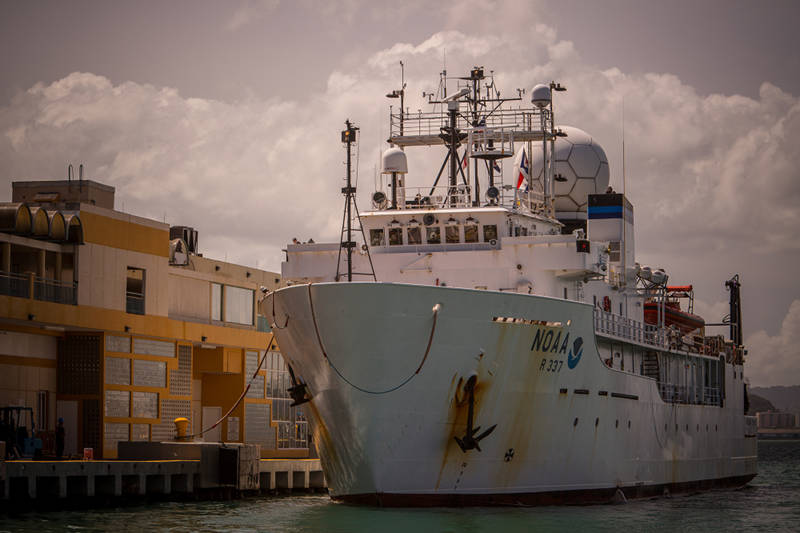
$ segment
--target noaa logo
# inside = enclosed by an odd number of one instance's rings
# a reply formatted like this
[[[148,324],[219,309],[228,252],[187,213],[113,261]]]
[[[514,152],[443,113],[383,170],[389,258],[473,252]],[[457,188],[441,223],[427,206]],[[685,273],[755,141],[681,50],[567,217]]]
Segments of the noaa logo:
[[[583,352],[583,342],[582,337],[577,337],[574,342],[572,349],[569,351],[567,360],[568,368],[573,369],[576,367],[580,360]]]

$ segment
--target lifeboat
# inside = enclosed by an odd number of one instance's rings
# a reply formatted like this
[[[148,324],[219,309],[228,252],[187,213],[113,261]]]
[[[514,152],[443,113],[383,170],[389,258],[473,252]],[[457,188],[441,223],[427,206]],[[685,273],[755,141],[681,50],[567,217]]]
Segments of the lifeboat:
[[[664,311],[664,325],[667,327],[674,326],[678,328],[682,334],[686,334],[706,326],[703,318],[697,315],[681,310],[678,302],[665,302],[663,307]],[[657,325],[658,323],[659,309],[660,303],[652,301],[644,303],[644,320],[646,324]]]

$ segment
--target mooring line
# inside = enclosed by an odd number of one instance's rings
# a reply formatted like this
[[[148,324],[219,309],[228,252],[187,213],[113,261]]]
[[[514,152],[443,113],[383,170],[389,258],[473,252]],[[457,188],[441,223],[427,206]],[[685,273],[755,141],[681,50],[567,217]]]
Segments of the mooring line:
[[[441,304],[438,303],[432,307],[433,317],[433,321],[427,345],[424,353],[419,365],[416,370],[399,384],[386,390],[379,391],[366,389],[355,384],[345,377],[339,369],[332,362],[323,344],[317,323],[311,290],[311,282],[308,285],[308,293],[311,315],[317,340],[322,354],[326,361],[339,377],[348,384],[355,389],[368,394],[379,395],[386,394],[398,390],[412,380],[415,376],[419,374],[425,363],[429,354],[436,329],[438,314],[441,309]]]
[[[273,332],[271,337],[264,355],[250,379],[247,385],[237,400],[229,410],[225,414],[211,426],[197,433],[184,437],[183,440],[189,440],[202,435],[210,431],[215,428],[235,410],[245,397],[263,364],[264,360],[266,360],[268,351],[272,346],[275,336]]]

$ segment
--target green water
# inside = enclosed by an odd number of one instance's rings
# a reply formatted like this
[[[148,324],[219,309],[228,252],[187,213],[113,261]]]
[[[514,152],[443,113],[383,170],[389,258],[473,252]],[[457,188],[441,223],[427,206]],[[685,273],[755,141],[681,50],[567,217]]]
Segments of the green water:
[[[232,502],[172,503],[76,512],[32,512],[16,518],[0,519],[0,531],[17,532],[83,531],[262,532],[394,532],[411,533],[434,532],[470,533],[474,532],[557,531],[665,531],[717,532],[743,530],[774,531],[800,531],[800,441],[760,441],[759,446],[759,475],[746,487],[739,490],[706,492],[700,494],[614,505],[522,508],[390,509],[365,508],[333,503],[325,496],[264,497]]]

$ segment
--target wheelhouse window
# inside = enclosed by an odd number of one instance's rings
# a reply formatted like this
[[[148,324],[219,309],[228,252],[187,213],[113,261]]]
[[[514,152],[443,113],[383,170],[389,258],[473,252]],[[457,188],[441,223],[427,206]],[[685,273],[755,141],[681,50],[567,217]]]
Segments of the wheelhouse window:
[[[371,246],[385,246],[384,229],[383,228],[379,229],[370,229],[370,242]]]
[[[437,226],[430,226],[426,228],[426,242],[429,244],[441,244],[441,239],[440,228]]]
[[[451,244],[460,242],[459,229],[459,225],[447,225],[445,231],[446,243]]]
[[[464,239],[466,243],[477,243],[479,239],[478,232],[478,226],[474,224],[469,224],[464,226]]]
[[[408,233],[408,245],[418,245],[422,243],[421,230],[419,226],[414,227],[409,227],[407,231]]]
[[[489,242],[493,240],[497,240],[497,225],[484,225],[483,228],[484,238],[484,242]]]
[[[402,245],[403,243],[402,234],[403,236],[403,231],[401,227],[389,228],[389,245]]]

